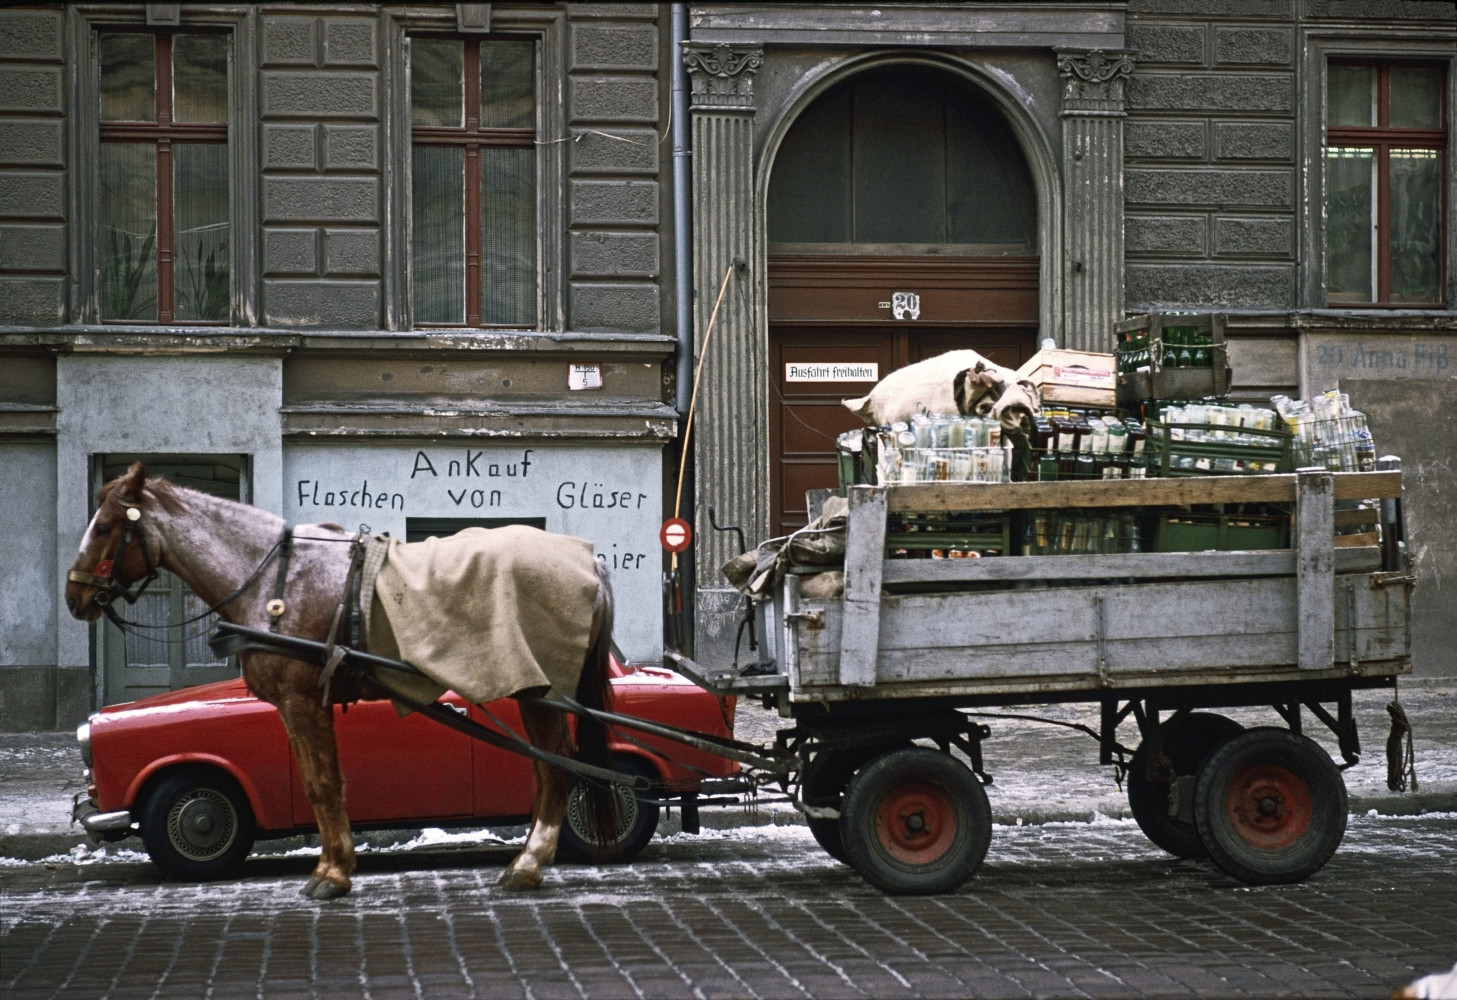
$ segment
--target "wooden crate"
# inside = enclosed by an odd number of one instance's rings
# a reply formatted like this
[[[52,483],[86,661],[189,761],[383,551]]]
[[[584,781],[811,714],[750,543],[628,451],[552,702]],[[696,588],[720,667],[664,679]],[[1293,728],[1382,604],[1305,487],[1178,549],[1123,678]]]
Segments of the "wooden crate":
[[[1232,373],[1229,365],[1225,333],[1226,319],[1223,313],[1194,314],[1190,315],[1151,313],[1135,317],[1118,324],[1115,329],[1119,337],[1147,337],[1150,351],[1148,371],[1118,371],[1115,395],[1119,406],[1131,406],[1152,400],[1194,400],[1228,395]],[[1167,329],[1193,327],[1199,334],[1211,338],[1210,366],[1206,368],[1165,368],[1161,362]]]

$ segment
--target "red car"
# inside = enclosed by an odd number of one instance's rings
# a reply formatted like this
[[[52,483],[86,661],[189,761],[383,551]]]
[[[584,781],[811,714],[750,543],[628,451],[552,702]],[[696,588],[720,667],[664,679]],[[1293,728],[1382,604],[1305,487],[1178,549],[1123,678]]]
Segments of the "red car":
[[[119,840],[138,832],[150,857],[168,876],[188,880],[215,878],[237,871],[257,838],[315,832],[317,827],[276,708],[251,696],[239,679],[178,690],[102,709],[77,730],[89,782],[86,797],[78,795],[73,815],[95,839]],[[399,717],[389,701],[372,701],[334,710],[339,757],[347,787],[346,808],[354,829],[508,825],[528,822],[535,782],[529,759],[488,745],[418,715]],[[625,667],[613,657],[615,712],[712,735],[732,736],[735,701],[714,696],[671,671],[654,667]],[[653,779],[662,799],[680,799],[687,831],[696,829],[696,795],[704,778],[725,778],[737,771],[737,764],[680,743],[619,728],[613,731],[614,768]],[[624,786],[620,827],[607,855],[628,861],[645,847],[657,828],[659,804],[633,799]],[[587,860],[600,855],[582,836],[570,804],[558,853],[563,860]],[[506,698],[485,707],[518,733],[522,731],[515,701]],[[450,692],[444,699],[455,711],[491,726],[487,713]]]

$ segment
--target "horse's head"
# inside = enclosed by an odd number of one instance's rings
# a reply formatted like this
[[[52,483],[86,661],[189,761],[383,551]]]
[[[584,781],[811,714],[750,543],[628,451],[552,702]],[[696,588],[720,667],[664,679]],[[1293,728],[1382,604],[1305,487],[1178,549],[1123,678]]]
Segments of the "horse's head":
[[[98,494],[98,508],[81,542],[79,553],[69,573],[65,590],[66,606],[73,616],[84,621],[95,621],[117,595],[133,602],[142,590],[131,592],[127,588],[138,581],[143,581],[142,589],[155,577],[159,558],[158,539],[145,528],[149,509],[158,503],[158,496],[147,488],[146,472],[141,462],[135,462],[126,473],[102,487]]]

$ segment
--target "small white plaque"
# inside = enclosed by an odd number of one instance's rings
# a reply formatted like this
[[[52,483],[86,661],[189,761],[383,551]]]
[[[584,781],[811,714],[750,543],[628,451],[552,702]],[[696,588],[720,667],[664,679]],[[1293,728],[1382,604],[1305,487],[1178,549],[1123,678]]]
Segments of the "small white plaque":
[[[827,362],[823,363],[807,362],[809,363],[785,363],[785,382],[871,382],[878,381],[878,363]]]
[[[568,387],[572,390],[579,390],[600,389],[603,385],[601,366],[594,364],[570,364],[569,369]]]

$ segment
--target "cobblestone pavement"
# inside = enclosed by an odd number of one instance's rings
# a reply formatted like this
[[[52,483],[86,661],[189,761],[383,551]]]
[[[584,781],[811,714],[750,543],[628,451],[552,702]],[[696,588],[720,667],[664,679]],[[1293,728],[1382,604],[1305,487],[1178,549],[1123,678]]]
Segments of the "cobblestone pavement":
[[[944,897],[887,897],[820,851],[802,826],[752,826],[656,840],[631,867],[558,867],[540,894],[507,895],[493,885],[511,850],[498,847],[363,855],[353,895],[327,905],[304,901],[296,892],[313,861],[308,856],[254,858],[239,880],[202,885],[166,883],[140,853],[73,861],[11,862],[0,868],[0,994],[11,1000],[54,997],[327,998],[896,997],[1384,997],[1416,976],[1449,968],[1457,954],[1457,815],[1354,816],[1343,847],[1325,868],[1300,886],[1250,888],[1198,862],[1172,860],[1148,843],[1130,820],[996,827],[986,864],[963,891]]]

